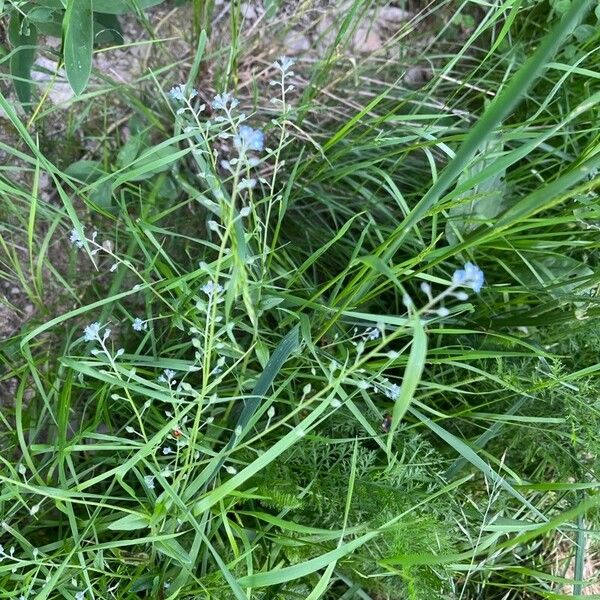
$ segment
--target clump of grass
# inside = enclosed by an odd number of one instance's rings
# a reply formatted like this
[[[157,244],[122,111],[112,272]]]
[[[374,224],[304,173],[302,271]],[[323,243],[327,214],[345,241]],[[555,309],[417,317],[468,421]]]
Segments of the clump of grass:
[[[589,73],[597,73],[595,38],[569,34],[586,12],[586,2],[575,2],[559,22],[538,26],[539,7],[488,8],[455,57],[456,41],[436,39],[432,79],[419,89],[407,88],[390,64],[373,81],[368,60],[353,73],[368,99],[355,114],[323,110],[337,102],[296,88],[303,81],[333,82],[327,98],[341,92],[333,53],[311,73],[285,57],[264,67],[256,81],[259,103],[234,93],[232,83],[206,98],[192,86],[202,62],[209,61],[203,33],[186,82],[156,82],[162,114],[152,116],[173,134],[161,139],[138,114],[129,140],[106,160],[58,170],[39,150],[4,97],[0,102],[31,151],[22,157],[35,175],[47,170],[64,207],[62,211],[33,194],[17,193],[29,216],[14,215],[31,254],[58,245],[89,274],[84,283],[54,269],[74,304],[58,314],[43,314],[0,347],[7,366],[2,377],[16,382],[13,404],[2,418],[0,587],[11,597],[62,598],[397,598],[558,597],[566,580],[549,563],[557,544],[571,546],[576,559],[574,591],[584,590],[581,572],[597,521],[597,447],[593,434],[597,414],[596,297],[598,95],[587,94]],[[49,228],[42,244],[33,239],[39,220]],[[229,61],[215,80],[233,82]],[[582,330],[566,339],[566,327]],[[86,207],[72,204],[72,192]]]

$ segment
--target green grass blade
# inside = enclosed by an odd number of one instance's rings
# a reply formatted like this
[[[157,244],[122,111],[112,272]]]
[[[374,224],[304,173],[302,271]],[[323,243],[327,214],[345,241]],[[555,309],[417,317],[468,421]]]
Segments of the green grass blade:
[[[576,0],[555,28],[544,39],[536,51],[514,76],[512,80],[507,86],[490,104],[479,121],[466,137],[453,159],[442,172],[439,177],[411,212],[396,229],[393,236],[393,242],[386,247],[382,255],[387,261],[395,254],[406,234],[428,211],[464,170],[477,151],[516,106],[546,68],[550,59],[590,8],[592,4],[589,0]]]

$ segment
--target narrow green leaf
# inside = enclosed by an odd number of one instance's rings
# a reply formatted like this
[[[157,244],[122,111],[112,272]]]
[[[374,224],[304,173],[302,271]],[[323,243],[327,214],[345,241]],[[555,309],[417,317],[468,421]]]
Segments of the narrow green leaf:
[[[68,0],[67,8],[64,18],[64,44],[63,48],[65,67],[69,83],[76,95],[81,94],[85,88],[90,77],[92,65],[93,33],[93,23],[92,0]]]
[[[281,341],[273,353],[266,366],[259,378],[250,396],[244,399],[243,409],[237,423],[237,427],[245,428],[258,408],[262,397],[266,395],[276,376],[291,353],[297,349],[299,345],[299,327],[295,326]]]
[[[413,398],[415,392],[420,380],[425,364],[425,360],[427,352],[427,338],[420,319],[416,318],[414,324],[414,330],[412,344],[409,356],[405,370],[399,395],[395,402],[392,414],[392,422],[389,430],[387,442],[387,450],[388,456],[390,456],[392,447],[393,437]]]
[[[360,537],[318,557],[309,560],[302,563],[283,568],[255,574],[243,577],[239,581],[240,585],[251,587],[263,587],[280,584],[295,580],[308,575],[326,567],[347,555],[378,535],[378,532],[370,532]]]

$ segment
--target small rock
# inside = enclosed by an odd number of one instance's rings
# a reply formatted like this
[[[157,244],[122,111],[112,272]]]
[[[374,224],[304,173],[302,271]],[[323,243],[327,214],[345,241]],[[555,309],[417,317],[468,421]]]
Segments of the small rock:
[[[370,29],[362,28],[357,29],[353,37],[353,46],[356,51],[364,53],[370,53],[381,49],[383,45],[383,42],[378,32],[372,27]]]
[[[291,56],[293,55],[297,55],[310,49],[310,43],[309,39],[305,36],[298,32],[289,32],[285,38],[284,43],[286,50],[287,55]]]
[[[60,105],[68,102],[75,96],[66,78],[65,70],[58,68],[58,63],[43,56],[38,56],[33,66],[31,74],[32,80],[38,82],[43,94],[49,89],[48,93],[48,97],[53,104]]]
[[[259,15],[257,10],[250,2],[245,2],[240,5],[240,12],[242,16],[245,20],[253,21],[257,19]]]
[[[410,20],[413,15],[411,12],[396,7],[392,7],[388,6],[380,9],[377,14],[377,17],[380,21],[390,23],[397,23]]]
[[[430,76],[429,70],[423,67],[417,66],[408,69],[405,74],[403,80],[407,85],[414,87],[418,87],[424,84],[429,80]]]

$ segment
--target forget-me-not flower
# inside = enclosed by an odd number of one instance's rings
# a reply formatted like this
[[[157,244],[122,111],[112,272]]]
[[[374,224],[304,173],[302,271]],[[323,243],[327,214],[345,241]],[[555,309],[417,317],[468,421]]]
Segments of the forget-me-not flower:
[[[479,293],[484,283],[484,275],[482,270],[474,264],[466,262],[463,269],[459,269],[454,272],[452,279],[452,283],[456,286],[468,287],[477,293]]]
[[[132,327],[135,331],[139,332],[144,331],[147,327],[147,323],[137,316],[132,323]]]
[[[93,341],[99,337],[99,332],[101,326],[99,322],[94,322],[84,328],[84,341]]]
[[[173,370],[169,369],[164,369],[163,374],[158,377],[158,381],[161,382],[166,382],[171,383],[176,374],[177,373]]]
[[[264,148],[264,133],[259,129],[253,129],[252,127],[245,125],[240,126],[238,134],[233,137],[233,144],[240,154],[244,154],[248,150],[261,152]]]
[[[211,280],[206,283],[201,289],[207,296],[212,297],[213,295],[221,293],[223,291],[223,287],[219,284]]]
[[[274,66],[281,70],[283,73],[287,73],[290,68],[295,64],[294,60],[286,56],[281,56],[274,64]]]
[[[223,110],[232,109],[236,107],[239,103],[239,101],[233,97],[231,93],[224,92],[215,96],[211,104],[214,110]],[[229,103],[229,107],[227,106]]]
[[[185,85],[181,85],[174,86],[169,92],[169,96],[174,100],[181,102],[185,101],[186,97],[185,92]],[[191,88],[188,100],[191,100],[197,96],[197,91]]]
[[[84,243],[83,239],[78,231],[74,228],[71,231],[70,238],[70,242],[75,246],[78,248],[83,248],[84,244]]]
[[[397,400],[400,394],[401,388],[396,384],[392,384],[385,392],[386,396],[392,400],[394,401]]]

